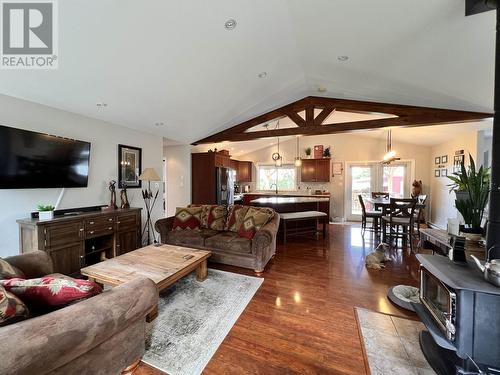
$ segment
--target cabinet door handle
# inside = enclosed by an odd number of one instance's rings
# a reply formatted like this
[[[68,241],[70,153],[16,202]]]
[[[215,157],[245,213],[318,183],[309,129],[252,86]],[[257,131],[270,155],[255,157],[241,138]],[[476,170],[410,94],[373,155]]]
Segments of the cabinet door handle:
[[[88,233],[90,234],[94,234],[94,230],[93,230]]]
[[[108,230],[112,230],[113,228],[112,227],[108,227]]]
[[[119,220],[117,223],[118,225],[122,223],[120,222]]]
[[[110,222],[114,220],[111,218],[109,218],[108,221],[110,221]]]
[[[94,221],[90,221],[89,224],[92,225],[94,224]]]

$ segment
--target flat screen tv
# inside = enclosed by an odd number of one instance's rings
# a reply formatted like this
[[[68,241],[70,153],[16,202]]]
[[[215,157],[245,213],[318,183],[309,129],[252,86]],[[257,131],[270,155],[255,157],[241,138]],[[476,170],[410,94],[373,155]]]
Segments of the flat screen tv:
[[[0,126],[0,189],[43,188],[86,187],[88,183],[88,174],[91,143],[4,126]]]

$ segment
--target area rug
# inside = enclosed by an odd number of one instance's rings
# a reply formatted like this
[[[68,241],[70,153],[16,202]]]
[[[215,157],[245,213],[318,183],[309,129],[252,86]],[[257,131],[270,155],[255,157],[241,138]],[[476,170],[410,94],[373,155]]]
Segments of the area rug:
[[[372,375],[435,375],[420,349],[419,338],[419,332],[426,329],[421,322],[388,315],[359,308],[356,308],[359,326],[370,371]]]
[[[161,293],[158,309],[158,317],[151,323],[147,325],[146,340],[146,352],[142,361],[171,375],[189,375],[200,374],[262,283],[264,279],[209,269],[207,279],[203,282],[198,282],[194,274],[189,275]]]

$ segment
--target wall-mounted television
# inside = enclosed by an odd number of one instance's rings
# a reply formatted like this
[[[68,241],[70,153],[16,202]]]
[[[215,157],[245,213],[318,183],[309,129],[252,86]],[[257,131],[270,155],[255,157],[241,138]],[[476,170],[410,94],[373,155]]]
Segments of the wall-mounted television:
[[[71,139],[4,126],[0,126],[0,189],[42,188],[87,187],[90,155],[90,143]]]

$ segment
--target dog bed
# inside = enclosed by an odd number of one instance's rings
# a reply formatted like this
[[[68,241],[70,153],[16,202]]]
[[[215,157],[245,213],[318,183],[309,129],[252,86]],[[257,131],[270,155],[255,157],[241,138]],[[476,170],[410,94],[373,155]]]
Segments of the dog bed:
[[[392,302],[398,306],[411,311],[415,311],[411,303],[420,303],[419,294],[419,289],[415,287],[411,286],[403,285],[396,285],[398,286],[391,287],[388,291],[387,296]]]

